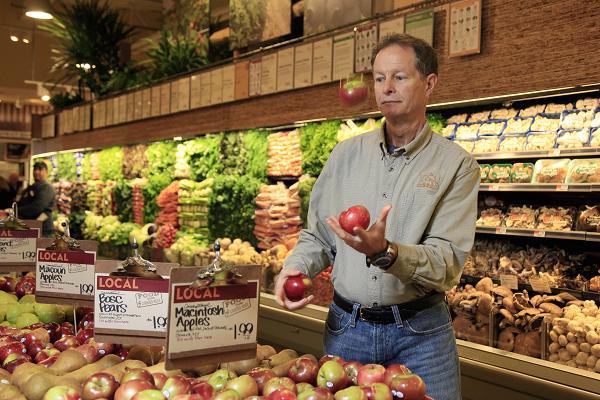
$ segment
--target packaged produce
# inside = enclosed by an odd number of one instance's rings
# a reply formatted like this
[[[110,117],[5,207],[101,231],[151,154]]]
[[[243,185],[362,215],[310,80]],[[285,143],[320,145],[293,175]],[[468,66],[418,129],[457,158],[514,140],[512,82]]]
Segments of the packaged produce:
[[[501,135],[503,131],[505,126],[505,122],[503,121],[499,121],[501,122],[489,122],[483,123],[480,127],[479,132],[479,136],[497,136]]]
[[[477,123],[467,124],[458,125],[455,130],[455,139],[460,140],[467,140],[476,139],[478,136],[478,132],[481,124]]]
[[[533,117],[540,113],[544,113],[545,105],[541,104],[537,105],[534,105],[521,110],[520,109],[519,116],[520,117]]]
[[[473,151],[474,145],[475,142],[472,140],[454,140],[454,144],[455,143],[461,147],[469,153]]]
[[[468,122],[477,122],[486,121],[490,116],[490,110],[485,110],[487,111],[483,111],[470,114],[469,119],[468,117]]]
[[[577,129],[590,128],[593,118],[594,110],[569,110],[565,111],[561,114],[561,118],[560,127],[563,129]]]
[[[178,226],[178,203],[179,181],[173,181],[171,184],[161,191],[156,201],[160,209],[158,216],[154,223],[160,225],[167,224],[177,228]]]
[[[523,134],[527,133],[530,129],[533,122],[533,117],[525,118],[517,117],[513,117],[506,122],[506,126],[502,134]]]
[[[571,110],[574,106],[570,103],[564,104],[550,103],[548,104],[547,104],[544,110],[544,113],[549,114],[558,114],[566,110]]]
[[[567,179],[567,183],[600,183],[600,159],[596,158],[597,159],[575,159],[570,162]]]
[[[572,207],[541,207],[538,211],[538,215],[536,228],[543,230],[552,230],[571,231],[573,224],[576,210]]]
[[[525,150],[550,150],[554,148],[556,139],[556,133],[551,132],[549,133],[543,133],[531,133],[527,135],[527,140]]]
[[[362,124],[357,125],[354,121],[348,120],[344,123],[341,124],[337,133],[337,137],[338,143],[342,141],[361,134],[371,131],[380,127],[383,119],[377,120],[370,118]]]
[[[193,231],[194,233],[201,234],[208,238],[208,222],[209,206],[214,180],[212,177],[201,182],[197,182],[189,180],[182,180],[179,182],[178,201],[178,210],[177,208],[178,222],[181,230]]]
[[[500,139],[499,148],[498,150],[502,152],[512,152],[523,151],[525,148],[527,137],[523,135],[515,136],[507,136],[503,135]]]
[[[474,142],[473,153],[486,153],[493,152],[497,151],[500,140],[499,137],[484,137],[480,138]]]
[[[268,162],[268,176],[298,176],[302,175],[302,155],[300,147],[300,139],[297,129],[289,132],[280,132],[269,135],[268,139],[269,143],[268,153],[269,157]]]
[[[512,166],[511,164],[493,164],[488,177],[491,183],[510,183],[510,178]]]
[[[501,226],[504,219],[504,215],[501,209],[493,208],[487,208],[489,209],[482,210],[479,218],[476,222],[476,226],[497,227]]]
[[[590,131],[586,128],[587,129],[573,130],[567,130],[559,131],[556,141],[556,148],[580,148],[585,147],[589,143],[590,137]]]
[[[581,206],[579,215],[577,220],[576,229],[579,231],[600,232],[600,205],[590,206]]]
[[[513,228],[534,229],[536,225],[536,212],[533,208],[526,206],[519,207],[517,206],[510,206],[505,216],[504,221],[504,225],[507,227]]]
[[[489,183],[489,174],[491,170],[491,165],[489,164],[480,164],[480,182],[483,183]]]
[[[598,129],[593,129],[591,133],[590,146],[593,147],[600,147],[600,129],[596,128]]]
[[[533,176],[534,165],[531,163],[516,163],[512,165],[510,175],[510,183],[531,183]]]
[[[503,108],[499,109],[496,109],[492,110],[490,115],[490,119],[508,119],[517,116],[518,112],[516,109],[510,108]]]
[[[535,117],[535,118],[530,129],[536,132],[552,132],[558,130],[560,125],[560,117],[544,115],[539,115]]]
[[[467,122],[468,114],[464,113],[465,114],[459,114],[451,116],[447,121],[448,124],[458,124]]]
[[[536,162],[534,169],[534,174],[532,183],[564,183],[568,174],[570,159],[541,159]]]
[[[454,136],[454,132],[456,125],[457,124],[448,124],[447,126],[442,129],[442,136],[446,137],[447,138],[451,138]]]
[[[586,99],[581,99],[576,101],[575,108],[578,109],[592,109],[592,110],[598,107],[599,105],[599,100],[595,98],[584,98]]]

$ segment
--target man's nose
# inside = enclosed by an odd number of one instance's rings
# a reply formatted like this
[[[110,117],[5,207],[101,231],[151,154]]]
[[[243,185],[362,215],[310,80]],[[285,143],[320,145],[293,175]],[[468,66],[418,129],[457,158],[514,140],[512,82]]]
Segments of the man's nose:
[[[384,85],[384,89],[385,93],[390,94],[388,93],[393,93],[395,89],[393,80],[391,79],[386,79]]]

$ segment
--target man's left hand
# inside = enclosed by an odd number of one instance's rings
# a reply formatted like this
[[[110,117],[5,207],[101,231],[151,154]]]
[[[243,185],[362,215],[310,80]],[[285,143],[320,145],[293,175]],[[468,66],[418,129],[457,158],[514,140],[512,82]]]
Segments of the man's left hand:
[[[382,210],[376,222],[366,230],[359,227],[354,227],[354,235],[343,230],[339,224],[338,218],[332,217],[327,218],[326,222],[335,233],[341,239],[347,244],[359,252],[371,256],[383,252],[387,247],[387,241],[385,238],[386,223],[387,217],[392,207],[391,205],[386,205]]]

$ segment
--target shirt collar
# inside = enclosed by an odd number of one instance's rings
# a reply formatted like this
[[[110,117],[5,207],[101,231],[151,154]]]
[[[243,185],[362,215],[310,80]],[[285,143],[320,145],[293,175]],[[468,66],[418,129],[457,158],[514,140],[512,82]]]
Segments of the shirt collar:
[[[429,142],[432,136],[432,132],[427,122],[426,122],[421,130],[411,142],[402,147],[397,148],[391,155],[395,157],[403,155],[407,161],[413,158],[423,150]],[[384,156],[388,154],[386,146],[385,135],[385,120],[379,131],[380,148]]]

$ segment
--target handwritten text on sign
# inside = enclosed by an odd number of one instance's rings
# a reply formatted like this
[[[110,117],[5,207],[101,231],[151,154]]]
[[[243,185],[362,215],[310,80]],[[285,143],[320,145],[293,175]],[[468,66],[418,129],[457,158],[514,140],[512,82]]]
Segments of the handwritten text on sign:
[[[36,259],[36,239],[39,235],[39,229],[29,229],[20,231],[0,230],[0,263],[22,263],[24,262],[35,263]]]
[[[95,313],[95,327],[99,328],[144,331],[154,332],[159,331],[166,332],[168,308],[169,279],[160,280],[126,277],[117,277],[106,274],[96,274]]]
[[[231,285],[201,288],[191,288],[188,284],[173,285],[173,301],[171,305],[171,321],[169,325],[169,353],[176,353],[200,349],[206,349],[252,343],[256,341],[258,310],[258,282],[251,281],[246,285]]]
[[[94,295],[94,285],[95,253],[91,253],[71,251],[60,251],[37,249],[36,276],[36,287],[38,291],[43,291],[57,293],[90,296]]]

